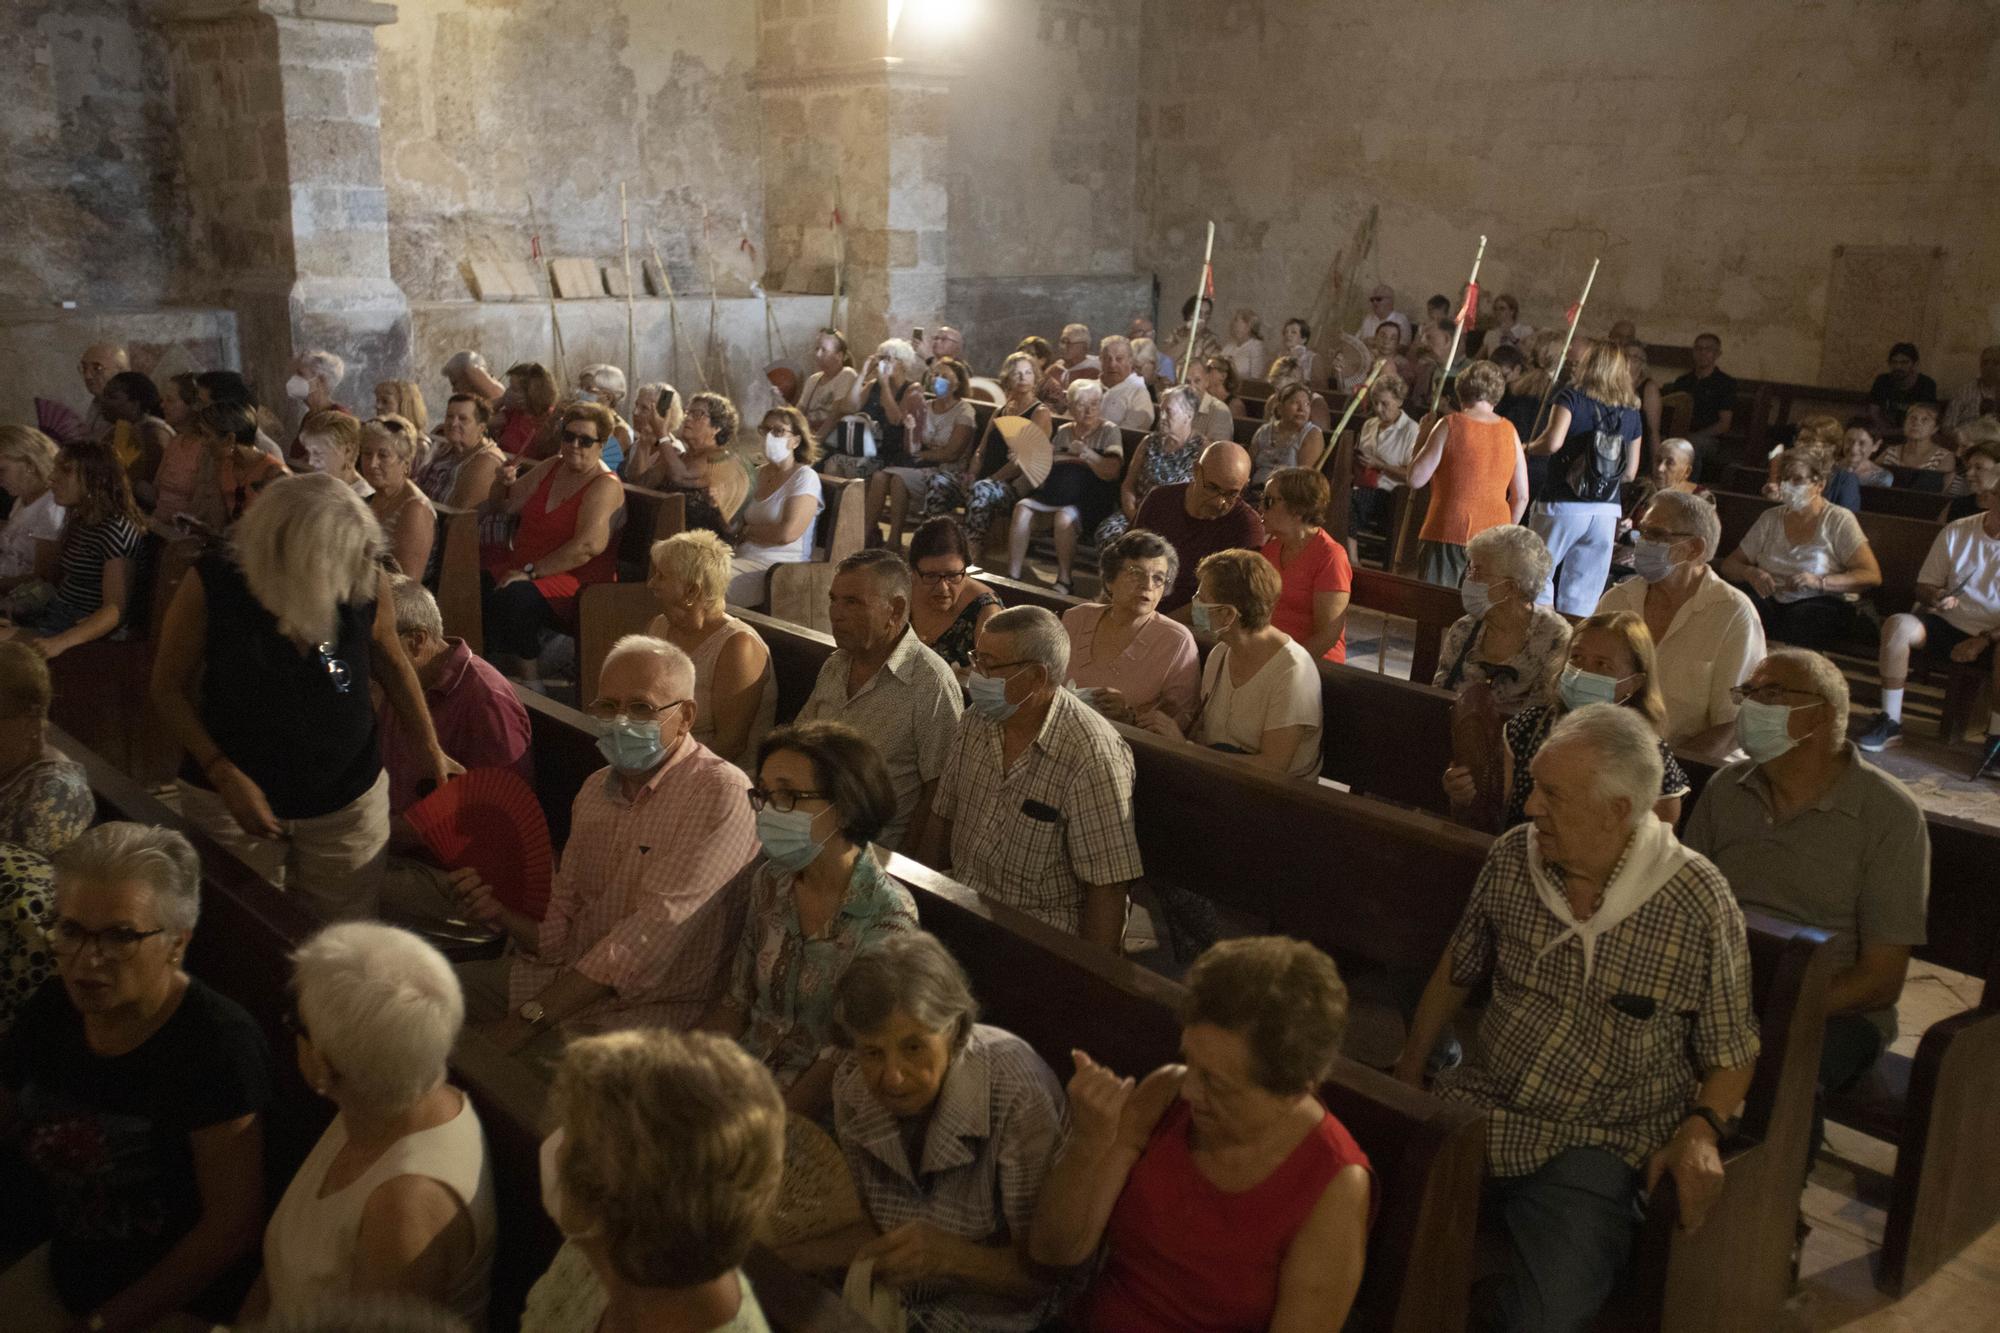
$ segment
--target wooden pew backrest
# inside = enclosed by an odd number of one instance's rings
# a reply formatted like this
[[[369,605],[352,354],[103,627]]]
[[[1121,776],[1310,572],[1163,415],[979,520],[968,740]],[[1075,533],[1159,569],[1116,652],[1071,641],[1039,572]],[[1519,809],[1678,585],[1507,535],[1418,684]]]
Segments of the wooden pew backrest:
[[[480,580],[480,543],[478,511],[437,504],[436,509],[439,527],[437,575],[433,589],[447,635],[464,639],[475,654],[483,650],[483,619]]]
[[[836,565],[864,547],[866,534],[865,483],[837,477],[822,477],[825,509],[821,519],[823,539],[816,541],[815,556],[812,561],[775,565],[770,570],[766,605],[775,617],[821,630],[828,629],[828,597]]]

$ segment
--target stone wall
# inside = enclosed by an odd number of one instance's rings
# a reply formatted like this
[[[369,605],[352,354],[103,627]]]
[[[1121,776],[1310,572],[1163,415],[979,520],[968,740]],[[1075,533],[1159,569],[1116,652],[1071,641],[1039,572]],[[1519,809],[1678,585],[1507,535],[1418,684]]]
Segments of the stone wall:
[[[177,164],[163,36],[147,17],[145,0],[8,0],[0,9],[0,83],[7,91],[0,113],[0,161],[5,164],[5,187],[0,197],[0,307],[50,307],[69,299],[86,308],[152,306],[175,296],[175,268],[183,253],[176,185]]]
[[[231,311],[181,306],[146,312],[63,311],[59,310],[13,311],[0,320],[0,362],[8,371],[0,380],[0,422],[33,423],[35,397],[51,397],[83,415],[90,402],[77,370],[80,352],[100,340],[126,346],[134,370],[151,375],[166,393],[173,374],[241,365],[237,319]],[[282,394],[281,384],[269,386],[266,396],[273,399]]]
[[[757,4],[750,0],[537,0],[399,0],[397,22],[379,30],[382,156],[389,203],[392,274],[412,301],[456,300],[470,294],[459,265],[470,256],[526,259],[530,234],[529,194],[539,212],[546,254],[616,261],[620,247],[618,182],[628,182],[637,275],[645,225],[651,225],[680,288],[707,291],[707,250],[716,254],[721,290],[741,294],[754,274],[738,243],[745,220],[753,243],[762,244],[763,183],[760,171],[758,99],[748,80],[757,58]],[[704,207],[710,216],[710,247],[702,247]]]
[[[1137,267],[1193,278],[1207,218],[1217,221],[1217,296],[1224,311],[1246,303],[1267,315],[1267,329],[1312,301],[1331,259],[1372,203],[1381,205],[1379,240],[1360,282],[1391,281],[1405,310],[1435,291],[1457,293],[1481,231],[1491,236],[1482,287],[1517,292],[1530,325],[1558,322],[1595,253],[1604,260],[1585,330],[1631,316],[1649,340],[1683,344],[1704,327],[1723,334],[1726,364],[1741,373],[1812,380],[1819,373],[1834,246],[1943,247],[1925,328],[1881,327],[1880,344],[1908,335],[1926,342],[1926,366],[1948,385],[1967,376],[1979,345],[2000,336],[2000,230],[1992,215],[2000,172],[2000,6],[1942,1],[1793,0],[1748,6],[1724,0],[1645,5],[1553,0],[1531,7],[1460,3],[1385,7],[1302,0],[1146,0],[1138,180],[1145,230]]]

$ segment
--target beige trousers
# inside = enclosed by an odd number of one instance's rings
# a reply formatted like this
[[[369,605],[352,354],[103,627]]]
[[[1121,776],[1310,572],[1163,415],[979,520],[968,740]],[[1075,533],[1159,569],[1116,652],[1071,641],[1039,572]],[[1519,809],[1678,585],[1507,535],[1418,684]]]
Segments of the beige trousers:
[[[347,806],[323,816],[279,821],[283,836],[273,840],[245,834],[218,794],[183,782],[178,785],[182,814],[272,882],[299,896],[318,914],[329,921],[371,917],[377,913],[385,874],[389,833],[388,778],[385,770],[372,787]]]

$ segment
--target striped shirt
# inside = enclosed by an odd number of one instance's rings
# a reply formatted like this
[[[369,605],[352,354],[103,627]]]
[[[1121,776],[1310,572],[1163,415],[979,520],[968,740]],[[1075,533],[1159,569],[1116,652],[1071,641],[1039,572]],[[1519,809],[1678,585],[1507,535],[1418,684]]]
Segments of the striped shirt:
[[[1437,1094],[1487,1108],[1487,1167],[1496,1177],[1526,1176],[1571,1147],[1596,1147],[1615,1153],[1637,1169],[1673,1134],[1707,1072],[1750,1064],[1760,1048],[1751,1002],[1751,971],[1743,917],[1725,879],[1707,860],[1695,855],[1640,908],[1597,939],[1590,977],[1585,982],[1581,942],[1573,935],[1546,954],[1544,948],[1567,927],[1545,906],[1531,879],[1528,850],[1534,827],[1519,824],[1496,839],[1448,947],[1453,985],[1470,987],[1490,977],[1493,993],[1466,1064],[1437,1077]]]
[[[847,690],[852,657],[846,650],[835,650],[824,663],[797,721],[838,721],[854,728],[881,750],[896,795],[897,815],[874,843],[889,851],[901,850],[924,785],[938,778],[962,710],[962,690],[950,667],[907,626],[883,666],[851,696]]]
[[[1055,1075],[1024,1040],[999,1028],[975,1024],[963,1049],[954,1055],[932,1107],[914,1169],[906,1148],[905,1125],[871,1096],[857,1055],[849,1054],[838,1069],[833,1086],[835,1131],[860,1198],[875,1226],[884,1233],[916,1220],[981,1244],[1013,1243],[1028,1233],[1047,1170],[1059,1152],[1067,1132],[1066,1100]],[[1027,1333],[1047,1319],[1052,1295],[1026,1300],[926,1283],[903,1289],[903,1302],[912,1326],[938,1333]]]
[[[98,610],[103,605],[103,578],[105,565],[111,561],[136,559],[141,539],[140,530],[123,515],[92,525],[75,524],[66,534],[61,546],[60,565],[54,601],[80,620]],[[130,595],[132,579],[128,572],[126,591]]]
[[[509,972],[509,1004],[514,1008],[539,995],[565,967],[616,992],[570,1016],[564,1026],[582,1033],[642,1026],[692,1027],[719,992],[744,918],[745,894],[724,891],[757,851],[754,817],[746,797],[749,781],[741,771],[689,738],[633,798],[627,799],[617,774],[608,768],[586,780],[572,806],[572,833],[562,853],[534,955],[517,955]]]

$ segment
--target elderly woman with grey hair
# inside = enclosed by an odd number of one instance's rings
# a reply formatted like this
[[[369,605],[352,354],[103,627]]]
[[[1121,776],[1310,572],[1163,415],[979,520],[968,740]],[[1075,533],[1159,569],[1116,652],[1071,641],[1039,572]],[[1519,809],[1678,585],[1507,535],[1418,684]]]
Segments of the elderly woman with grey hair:
[[[1500,713],[1507,717],[1545,697],[1566,661],[1570,626],[1562,614],[1536,601],[1547,584],[1552,566],[1551,555],[1538,534],[1518,524],[1503,524],[1478,533],[1466,545],[1468,566],[1460,591],[1467,613],[1446,630],[1433,684],[1454,691],[1475,680],[1489,685]]]
[[[611,412],[615,423],[612,437],[607,441],[603,452],[605,465],[615,472],[622,472],[624,461],[634,447],[634,431],[622,414],[627,390],[627,380],[624,372],[614,365],[595,364],[584,368],[578,375],[578,396],[584,401],[599,403]]]
[[[1094,530],[1117,505],[1117,486],[1126,460],[1121,429],[1105,415],[1106,391],[1098,380],[1078,380],[1067,389],[1073,419],[1059,427],[1054,435],[1051,471],[1043,483],[1014,505],[1010,527],[1009,577],[1020,579],[1036,516],[1052,514],[1057,567],[1055,590],[1067,596],[1071,591],[1073,563],[1081,533]]]
[[[146,1329],[230,1321],[248,1275],[264,1204],[262,1115],[272,1095],[268,1051],[256,1024],[244,1010],[189,974],[182,964],[199,915],[200,863],[186,839],[172,831],[128,822],[94,826],[55,856],[55,911],[46,936],[60,975],[24,1008],[0,1055],[0,1126],[44,1186],[53,1223],[40,1244],[0,1277],[0,1304],[7,1327],[22,1329]]]
[[[1179,740],[1195,718],[1200,698],[1200,660],[1192,631],[1158,611],[1159,602],[1178,576],[1179,553],[1163,536],[1146,529],[1132,529],[1101,551],[1103,599],[1069,608],[1061,618],[1070,643],[1069,684],[1078,696],[1106,717]]]
[[[381,890],[389,830],[388,779],[381,761],[370,683],[377,683],[439,784],[464,770],[440,748],[419,680],[398,637],[389,578],[378,563],[384,547],[381,527],[353,490],[332,476],[314,474],[275,481],[232,531],[228,547],[205,555],[174,594],[156,648],[150,695],[169,733],[186,751],[179,783],[183,813],[211,836],[329,919],[371,915]]]
[[[286,1020],[295,1040],[298,1066],[308,1085],[339,1110],[290,1183],[264,1234],[264,1272],[242,1311],[243,1320],[298,1315],[356,1293],[391,1290],[420,1295],[483,1327],[497,1224],[492,1180],[480,1120],[467,1095],[446,1083],[446,1064],[465,1015],[460,982],[445,957],[415,934],[378,923],[352,922],[325,928],[294,954],[294,1005]]]
[[[1064,1099],[1055,1075],[1024,1040],[983,1023],[963,970],[934,936],[917,931],[888,939],[856,956],[837,985],[833,1012],[849,1044],[834,1081],[834,1128],[867,1216],[864,1223],[798,1247],[787,1256],[808,1267],[837,1267],[857,1258],[873,1260],[876,1279],[898,1289],[911,1328],[1027,1332],[1049,1318],[1054,1290],[1045,1273],[1027,1259],[1027,1243],[1044,1178],[1065,1137]]]

